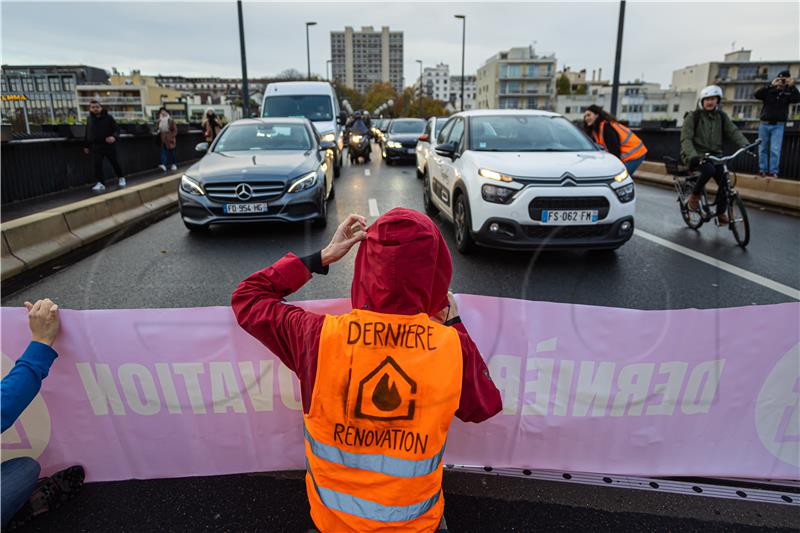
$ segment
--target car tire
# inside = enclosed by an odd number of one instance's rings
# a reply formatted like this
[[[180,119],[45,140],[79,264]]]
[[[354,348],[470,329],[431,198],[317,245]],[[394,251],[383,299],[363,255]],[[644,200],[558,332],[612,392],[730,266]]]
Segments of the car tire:
[[[476,246],[471,233],[471,218],[468,203],[465,194],[459,191],[456,195],[453,212],[454,230],[454,235],[457,249],[460,253],[465,255],[470,253],[474,250]]]
[[[385,159],[388,166],[393,166],[394,164],[394,162],[389,158],[387,158]]]
[[[420,171],[418,167],[417,166],[416,171],[417,179],[423,179],[425,174],[425,172],[424,171]]]
[[[438,214],[438,209],[432,201],[431,194],[430,176],[426,170],[423,176],[423,204],[425,212],[428,216],[432,218]]]
[[[322,229],[327,226],[327,216],[328,212],[327,205],[327,200],[323,197],[321,205],[322,212],[318,218],[313,220],[313,225],[315,228]]]
[[[335,188],[335,184],[336,183],[332,182],[330,192],[329,192],[327,200],[331,200],[335,198],[335,194],[336,192]]]
[[[194,233],[206,233],[210,231],[210,225],[203,225],[190,223],[184,220],[183,221],[185,227],[190,231]]]
[[[334,162],[334,168],[333,170],[334,178],[336,178],[340,177],[341,171],[341,167],[344,161],[343,160],[343,154],[340,153],[339,155]]]

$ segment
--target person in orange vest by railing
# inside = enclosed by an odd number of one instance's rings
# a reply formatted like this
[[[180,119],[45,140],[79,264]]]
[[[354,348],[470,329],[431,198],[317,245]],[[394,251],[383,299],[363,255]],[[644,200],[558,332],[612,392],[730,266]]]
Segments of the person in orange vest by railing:
[[[431,532],[446,529],[442,489],[443,455],[449,427],[454,416],[466,422],[482,422],[502,410],[501,397],[478,350],[460,320],[452,294],[448,292],[452,274],[452,260],[444,238],[429,217],[411,209],[395,208],[384,214],[367,229],[365,217],[352,214],[343,221],[326,248],[302,259],[291,253],[241,282],[232,296],[232,307],[238,323],[279,357],[299,377],[303,402],[307,491],[314,525],[322,532]],[[328,274],[328,265],[343,259],[354,245],[358,245],[351,290],[352,311],[342,315],[319,315],[282,301],[284,297],[300,289],[315,274]]]
[[[625,166],[628,172],[632,177],[645,158],[647,150],[642,140],[628,128],[620,123],[611,115],[597,105],[589,105],[584,114],[584,129],[594,142],[602,146],[605,150],[619,158]]]

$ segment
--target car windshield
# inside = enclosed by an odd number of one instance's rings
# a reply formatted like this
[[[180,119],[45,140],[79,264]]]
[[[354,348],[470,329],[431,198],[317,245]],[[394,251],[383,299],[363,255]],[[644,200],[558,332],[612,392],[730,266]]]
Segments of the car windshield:
[[[273,124],[254,124],[232,125],[223,132],[213,151],[218,152],[289,150],[305,151],[311,149],[312,145],[308,130],[304,124],[298,123],[275,123]]]
[[[424,130],[426,123],[424,120],[396,120],[392,122],[389,133],[400,134],[421,134]]]
[[[329,121],[333,120],[333,113],[331,103],[331,97],[326,95],[277,95],[268,97],[263,112],[263,117],[303,117],[313,121]]]
[[[561,116],[505,115],[499,116],[479,116],[470,118],[470,149],[476,151],[526,152],[546,151],[592,151],[598,149],[575,126]]]

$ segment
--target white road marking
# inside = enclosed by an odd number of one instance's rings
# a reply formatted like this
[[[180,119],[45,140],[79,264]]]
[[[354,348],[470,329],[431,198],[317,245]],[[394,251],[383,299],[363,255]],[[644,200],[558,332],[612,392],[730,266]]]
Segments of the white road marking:
[[[751,272],[704,254],[649,233],[635,228],[635,235],[712,266],[747,280],[790,297],[796,300],[800,300],[800,290],[791,287]]]
[[[364,172],[365,176],[370,176],[371,174],[371,170],[369,169],[364,169]]]
[[[376,217],[380,216],[380,212],[378,208],[377,202],[375,198],[371,198],[368,200],[369,206],[369,208],[370,216],[375,217]]]

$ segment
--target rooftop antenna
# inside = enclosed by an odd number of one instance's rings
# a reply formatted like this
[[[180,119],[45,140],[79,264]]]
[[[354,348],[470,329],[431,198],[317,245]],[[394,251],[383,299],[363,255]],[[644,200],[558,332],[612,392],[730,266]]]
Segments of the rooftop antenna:
[[[735,49],[736,41],[734,40],[731,45],[731,48],[733,52]]]

